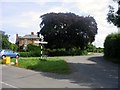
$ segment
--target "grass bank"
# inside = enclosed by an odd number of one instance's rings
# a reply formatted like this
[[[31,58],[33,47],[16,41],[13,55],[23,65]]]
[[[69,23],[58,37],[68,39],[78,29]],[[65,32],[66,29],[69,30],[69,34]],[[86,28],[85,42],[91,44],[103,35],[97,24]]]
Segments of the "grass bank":
[[[19,62],[18,67],[23,68],[29,69],[37,71],[49,72],[61,74],[69,74],[70,73],[70,69],[68,63],[65,61],[61,59],[56,58],[52,58],[42,59],[42,60],[38,58],[27,58],[23,59],[25,58],[21,58],[17,61]],[[15,62],[15,59],[10,60],[13,62]]]

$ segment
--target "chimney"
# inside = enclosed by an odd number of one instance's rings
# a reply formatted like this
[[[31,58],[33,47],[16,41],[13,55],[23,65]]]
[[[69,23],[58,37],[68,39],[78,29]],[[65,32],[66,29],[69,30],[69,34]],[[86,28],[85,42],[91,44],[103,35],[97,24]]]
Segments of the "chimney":
[[[34,35],[34,32],[31,32],[31,35]]]
[[[18,34],[16,34],[16,40],[18,40]]]

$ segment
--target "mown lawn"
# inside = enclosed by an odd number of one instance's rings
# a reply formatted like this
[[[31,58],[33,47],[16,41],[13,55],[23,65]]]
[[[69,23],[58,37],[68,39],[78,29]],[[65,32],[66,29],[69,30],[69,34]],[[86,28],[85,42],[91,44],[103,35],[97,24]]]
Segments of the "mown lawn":
[[[56,58],[52,58],[42,59],[42,60],[38,58],[19,58],[18,61],[19,62],[18,67],[23,68],[29,69],[37,71],[49,72],[61,74],[69,74],[70,73],[70,69],[68,63],[65,61],[61,59]],[[12,59],[11,62],[15,62],[15,59]]]

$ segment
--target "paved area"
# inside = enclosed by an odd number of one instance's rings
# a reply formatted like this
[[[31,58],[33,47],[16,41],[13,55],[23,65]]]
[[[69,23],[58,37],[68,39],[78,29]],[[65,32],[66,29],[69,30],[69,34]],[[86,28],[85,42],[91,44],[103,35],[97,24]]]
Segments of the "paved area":
[[[78,56],[68,57],[64,57],[67,61],[68,63],[69,61],[70,67],[71,65],[74,73],[71,75],[71,79],[75,82],[72,83],[76,83],[83,86],[86,86],[94,88],[118,88],[120,84],[118,82],[118,65],[111,62],[107,61],[104,59],[102,54],[95,54],[97,55],[87,56]]]
[[[118,65],[116,64],[114,64],[105,60],[104,59],[100,53],[100,55],[96,54],[98,55],[86,56],[80,56],[66,57],[62,57],[60,58],[64,58],[69,64],[72,70],[72,73],[69,75],[59,75],[51,73],[35,72],[37,71],[28,70],[11,66],[3,65],[2,68],[2,79],[1,83],[3,88],[118,88]]]

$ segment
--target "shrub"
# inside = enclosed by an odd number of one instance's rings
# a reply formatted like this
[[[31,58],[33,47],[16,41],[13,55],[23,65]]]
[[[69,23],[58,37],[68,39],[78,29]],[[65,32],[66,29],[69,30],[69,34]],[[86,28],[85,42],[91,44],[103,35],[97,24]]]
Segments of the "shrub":
[[[103,53],[104,52],[104,48],[98,47],[100,48],[96,48],[96,52],[99,53]]]
[[[48,55],[51,56],[63,56],[67,55],[65,49],[61,48],[63,49],[47,49]]]
[[[80,55],[87,55],[88,54],[87,50],[81,50]]]
[[[41,55],[40,51],[33,51],[35,52],[31,51],[33,52],[19,52],[21,57],[40,57]]]
[[[86,48],[87,52],[96,52],[96,47],[92,44],[89,44],[89,46],[88,44]]]
[[[47,49],[48,55],[51,56],[68,56],[81,55],[87,55],[87,51],[83,50],[82,50],[79,48],[72,48],[68,50],[64,49],[66,48],[62,48],[60,49]]]
[[[33,51],[37,51],[35,50],[40,51],[41,49],[41,47],[40,46],[36,46],[32,44],[28,44],[27,46],[27,50],[28,52]]]
[[[120,52],[120,34],[111,34],[107,36],[104,43],[104,56],[110,58],[120,58],[120,54],[119,56]]]
[[[30,57],[31,56],[30,52],[19,52],[21,58],[22,57]]]

